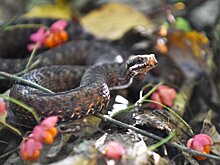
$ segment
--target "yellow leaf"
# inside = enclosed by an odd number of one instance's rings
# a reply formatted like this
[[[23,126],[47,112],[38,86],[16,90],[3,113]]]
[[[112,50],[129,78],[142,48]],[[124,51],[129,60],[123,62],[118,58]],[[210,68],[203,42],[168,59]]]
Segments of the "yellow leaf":
[[[33,17],[45,17],[61,19],[70,19],[72,15],[72,12],[70,7],[66,5],[58,5],[48,4],[44,4],[46,5],[41,5],[33,7],[29,12],[24,15],[24,16],[32,18]]]
[[[168,40],[168,44],[172,45],[172,46],[176,47],[185,51],[188,50],[192,50],[192,51],[195,56],[195,57],[200,58],[205,47],[206,48],[208,45],[209,41],[207,37],[203,34],[195,31],[186,31],[188,32],[182,31],[175,31],[175,32],[168,34],[167,38]]]
[[[152,28],[152,24],[148,18],[146,16],[134,9],[129,6],[122,3],[113,3],[113,2],[102,6],[102,7],[92,11],[81,19],[81,23],[84,27],[86,29],[95,35],[99,37],[108,39],[112,40],[116,40],[122,37],[123,34],[127,31],[133,27],[140,26],[142,26],[146,28]]]

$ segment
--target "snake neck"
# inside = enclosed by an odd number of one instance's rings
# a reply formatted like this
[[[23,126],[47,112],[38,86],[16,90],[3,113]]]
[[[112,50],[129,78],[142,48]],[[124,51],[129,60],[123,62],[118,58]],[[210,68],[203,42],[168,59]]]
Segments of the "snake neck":
[[[110,90],[123,89],[128,87],[132,82],[133,78],[135,75],[128,70],[125,63],[113,63],[111,64],[106,64],[95,66],[93,66],[86,71],[82,78],[81,85],[79,86],[85,86],[90,85],[93,83],[105,83],[108,87]]]

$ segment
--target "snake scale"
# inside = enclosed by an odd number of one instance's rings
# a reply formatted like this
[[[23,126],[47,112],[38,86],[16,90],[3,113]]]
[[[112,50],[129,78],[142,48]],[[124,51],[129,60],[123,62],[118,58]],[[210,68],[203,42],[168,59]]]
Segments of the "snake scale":
[[[130,85],[134,76],[144,74],[157,65],[157,60],[153,54],[147,55],[142,55],[130,56],[126,61],[122,61],[122,57],[120,56],[120,52],[107,43],[96,39],[89,39],[85,37],[77,37],[77,40],[73,40],[63,44],[55,48],[47,50],[38,54],[34,59],[35,69],[23,75],[22,78],[34,82],[47,88],[56,93],[53,94],[45,93],[37,89],[27,86],[27,85],[15,83],[10,90],[10,96],[32,107],[41,119],[53,115],[58,115],[60,121],[66,121],[75,119],[101,111],[108,105],[110,97],[110,90],[127,88]],[[13,59],[5,59],[9,56],[3,55],[9,46],[11,42],[5,42],[5,48],[0,48],[1,63],[0,70],[14,73],[22,70],[27,62],[27,58],[11,60]],[[25,110],[21,107],[13,103],[10,103],[10,108],[19,119],[34,122],[34,118],[30,112]],[[27,41],[21,42],[22,48],[27,44]],[[26,32],[23,28],[22,33],[30,33],[27,28]],[[4,31],[0,33],[0,37],[5,35]],[[84,32],[80,34],[86,34],[85,36],[90,36]],[[74,66],[76,65],[85,65],[83,66]],[[13,52],[17,52],[16,48]]]

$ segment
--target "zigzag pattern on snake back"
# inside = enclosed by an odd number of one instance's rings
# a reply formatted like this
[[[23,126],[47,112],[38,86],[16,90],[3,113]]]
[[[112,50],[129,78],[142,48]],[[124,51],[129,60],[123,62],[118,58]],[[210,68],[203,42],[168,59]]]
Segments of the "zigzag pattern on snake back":
[[[153,54],[149,55],[142,55],[134,56],[130,57],[128,61],[123,63],[108,63],[97,65],[92,66],[87,69],[83,75],[81,82],[79,87],[72,89],[68,90],[68,88],[71,88],[69,79],[72,79],[72,74],[77,71],[78,68],[74,68],[74,66],[58,66],[46,67],[38,69],[31,71],[23,76],[23,78],[34,82],[42,84],[48,81],[47,84],[52,84],[52,87],[60,86],[63,91],[65,87],[67,87],[67,91],[59,92],[52,94],[47,94],[40,91],[27,86],[21,85],[14,85],[11,90],[10,96],[17,99],[34,108],[38,115],[43,118],[53,115],[58,115],[61,121],[66,121],[82,117],[103,110],[108,104],[110,97],[110,90],[115,89],[122,89],[128,87],[131,83],[134,76],[138,74],[144,74],[148,71],[156,66],[157,62]],[[23,109],[15,104],[11,103],[10,106],[17,116],[26,120],[34,120],[29,111],[23,110]],[[62,79],[66,77],[66,80]],[[46,77],[49,80],[45,80]],[[50,85],[46,86],[50,88]]]
[[[117,62],[120,53],[107,43],[95,39],[93,40],[81,40],[71,41],[52,49],[46,51],[40,54],[34,59],[35,67],[41,69],[36,69],[22,76],[23,78],[37,83],[50,89],[57,93],[53,94],[48,94],[21,84],[16,84],[11,88],[10,96],[19,100],[32,107],[41,118],[44,118],[51,115],[58,115],[61,121],[66,121],[82,117],[100,111],[108,105],[111,89],[119,89],[127,87],[131,83],[134,76],[140,74],[144,74],[148,71],[156,66],[157,62],[154,55],[146,55],[132,56],[125,62]],[[15,104],[10,103],[10,108],[19,118],[34,122],[32,115],[27,111]],[[18,60],[18,59],[13,62],[10,60],[3,62],[3,68],[7,68],[12,63],[14,69],[13,72],[21,71],[25,66],[27,59]],[[79,81],[74,78],[74,75],[83,75],[79,87],[72,89]],[[63,65],[73,65],[78,64],[91,65],[88,68],[76,66],[50,66],[53,65],[58,65]]]

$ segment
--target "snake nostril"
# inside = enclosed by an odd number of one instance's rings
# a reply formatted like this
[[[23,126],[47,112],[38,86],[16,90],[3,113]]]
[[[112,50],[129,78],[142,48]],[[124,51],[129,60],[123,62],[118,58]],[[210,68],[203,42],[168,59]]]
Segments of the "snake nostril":
[[[149,63],[152,67],[157,65],[158,64],[158,60],[157,62],[156,58],[150,58],[149,61]]]

